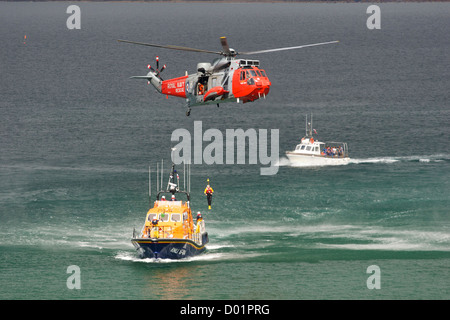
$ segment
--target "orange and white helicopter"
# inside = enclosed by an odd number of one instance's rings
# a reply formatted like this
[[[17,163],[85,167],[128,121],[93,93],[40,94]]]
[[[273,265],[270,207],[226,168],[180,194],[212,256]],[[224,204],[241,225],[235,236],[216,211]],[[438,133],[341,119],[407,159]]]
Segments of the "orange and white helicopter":
[[[167,96],[174,96],[186,99],[186,116],[190,115],[191,107],[200,105],[215,104],[230,102],[251,102],[268,95],[271,83],[264,70],[259,68],[259,60],[238,59],[236,55],[248,55],[303,48],[335,43],[339,41],[334,41],[265,50],[246,52],[238,52],[228,46],[226,37],[220,38],[223,51],[212,51],[179,46],[171,45],[162,45],[123,40],[117,41],[134,44],[176,50],[217,54],[222,57],[214,59],[212,63],[204,62],[197,64],[197,73],[183,76],[167,80],[163,80],[160,75],[167,65],[159,69],[159,58],[156,56],[156,69],[148,65],[149,73],[144,76],[134,76],[130,78],[145,79],[156,88],[158,92]]]

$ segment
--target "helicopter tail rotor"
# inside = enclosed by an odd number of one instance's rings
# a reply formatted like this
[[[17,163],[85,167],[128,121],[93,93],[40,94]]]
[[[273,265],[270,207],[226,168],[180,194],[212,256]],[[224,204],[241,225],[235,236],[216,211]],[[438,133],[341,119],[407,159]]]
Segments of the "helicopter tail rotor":
[[[160,57],[156,56],[156,70],[149,64],[148,63],[147,67],[151,72],[155,73],[155,77],[156,76],[161,80],[163,80],[160,75],[160,73],[161,73],[165,70],[166,66],[167,65],[163,65],[163,66],[160,70],[159,67],[159,58]]]

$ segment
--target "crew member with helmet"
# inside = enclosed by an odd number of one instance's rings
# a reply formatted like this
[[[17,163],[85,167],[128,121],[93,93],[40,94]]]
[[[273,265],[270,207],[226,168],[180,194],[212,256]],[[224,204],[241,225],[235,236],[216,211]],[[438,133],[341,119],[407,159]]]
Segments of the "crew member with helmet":
[[[150,234],[151,238],[159,238],[159,229],[158,222],[159,222],[155,217],[152,221],[152,227],[151,232]]]
[[[207,197],[208,205],[208,209],[211,209],[212,195],[214,191],[209,184],[209,179],[207,179],[207,185],[204,191],[204,193]]]
[[[204,225],[204,221],[200,212],[198,212],[197,215],[197,220],[195,233],[202,233],[204,231],[205,227]]]

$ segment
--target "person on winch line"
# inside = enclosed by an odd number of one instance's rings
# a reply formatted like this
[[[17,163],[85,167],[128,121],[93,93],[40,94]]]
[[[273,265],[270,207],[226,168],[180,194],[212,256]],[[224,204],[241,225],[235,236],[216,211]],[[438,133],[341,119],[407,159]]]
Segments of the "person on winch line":
[[[209,180],[208,178],[208,183],[204,191],[205,195],[207,196],[208,204],[208,209],[211,209],[212,195],[214,191],[209,184]]]

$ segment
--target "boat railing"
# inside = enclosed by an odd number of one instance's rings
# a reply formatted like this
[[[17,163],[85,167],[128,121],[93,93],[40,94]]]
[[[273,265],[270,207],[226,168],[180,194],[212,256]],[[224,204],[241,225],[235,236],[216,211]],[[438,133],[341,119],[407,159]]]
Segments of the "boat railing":
[[[137,233],[135,228],[133,228],[133,239],[139,238],[156,239],[168,239],[173,238],[173,231],[172,227],[160,226],[154,227],[147,233],[145,233],[145,225],[139,234]],[[200,245],[201,245],[203,241],[202,237],[202,233],[193,233],[190,231],[183,234],[185,235],[182,238],[191,240],[195,242]]]
[[[194,233],[192,236],[192,240],[197,243],[201,245],[202,243],[202,234],[200,233]]]
[[[146,231],[146,226],[144,226],[141,231],[140,234],[137,234],[135,229],[133,229],[133,238],[135,238],[139,236],[140,238],[157,239],[163,239],[161,238],[167,239],[174,238],[173,227],[171,226],[164,226],[152,227]],[[182,235],[184,239],[189,239],[193,240],[194,233],[190,232],[186,232]]]

